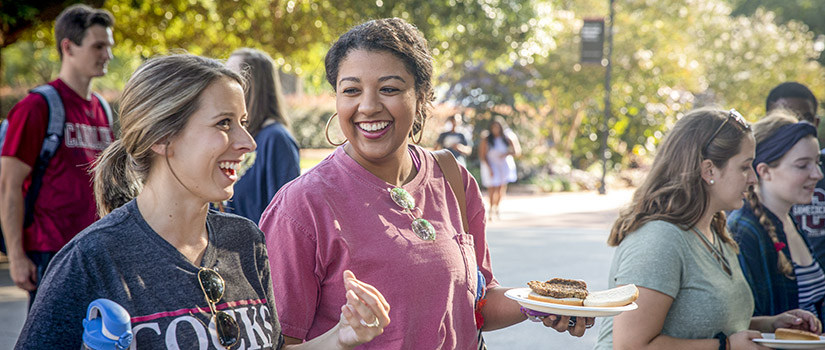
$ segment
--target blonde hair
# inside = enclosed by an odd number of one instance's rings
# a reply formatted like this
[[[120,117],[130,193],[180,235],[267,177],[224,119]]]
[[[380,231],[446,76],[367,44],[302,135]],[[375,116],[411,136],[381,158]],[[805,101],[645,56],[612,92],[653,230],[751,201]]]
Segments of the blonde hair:
[[[679,120],[659,147],[652,166],[643,183],[634,193],[631,204],[621,211],[611,230],[608,240],[608,246],[618,246],[625,237],[648,222],[659,220],[670,222],[686,230],[694,226],[709,209],[709,189],[701,177],[701,162],[706,159],[711,160],[716,167],[723,168],[731,158],[739,153],[742,141],[750,134],[750,130],[733,121],[726,111],[710,109],[699,109],[690,112]],[[711,225],[720,239],[738,250],[736,243],[726,231],[726,220],[724,212],[714,213]],[[711,135],[721,127],[715,138]]]
[[[798,119],[787,111],[782,109],[778,109],[771,112],[764,118],[753,125],[753,131],[757,144],[767,139],[775,133],[782,126],[798,123]],[[775,226],[768,216],[766,209],[761,205],[758,195],[753,186],[749,186],[746,197],[755,215],[759,218],[759,222],[765,229],[768,233],[769,237],[774,244],[779,243]],[[777,270],[790,279],[794,279],[793,268],[792,263],[782,250],[777,250]],[[778,166],[782,158],[767,164],[771,169]]]
[[[121,127],[121,137],[104,150],[94,164],[94,190],[100,218],[136,197],[141,191],[155,154],[150,147],[165,142],[177,135],[183,130],[189,118],[199,107],[200,97],[203,91],[213,82],[223,78],[228,78],[244,86],[244,82],[241,77],[216,60],[188,54],[178,54],[154,58],[147,61],[136,70],[127,83],[120,99],[119,115]]]
[[[285,111],[285,100],[282,94],[282,87],[280,81],[279,74],[271,57],[263,51],[247,48],[241,48],[233,52],[229,57],[236,56],[242,60],[241,69],[248,86],[245,92],[245,99],[248,111],[249,119],[248,133],[255,137],[267,119],[272,119],[286,127],[290,126]]]

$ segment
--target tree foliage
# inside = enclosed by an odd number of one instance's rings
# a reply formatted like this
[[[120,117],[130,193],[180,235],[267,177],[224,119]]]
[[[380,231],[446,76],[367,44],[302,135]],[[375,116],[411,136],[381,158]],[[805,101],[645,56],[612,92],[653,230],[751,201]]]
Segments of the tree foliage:
[[[115,15],[115,57],[107,77],[95,80],[98,87],[119,90],[142,59],[179,50],[221,58],[240,46],[254,47],[269,52],[284,71],[301,76],[311,95],[329,91],[324,79],[323,57],[331,42],[350,27],[372,18],[401,17],[418,26],[427,38],[436,60],[437,90],[441,102],[470,110],[480,129],[491,112],[505,114],[521,136],[526,152],[524,163],[537,172],[554,159],[584,169],[597,162],[603,121],[604,66],[579,64],[580,45],[579,32],[585,17],[604,17],[608,12],[606,0],[409,0],[403,1],[315,0],[266,1],[262,0],[214,1],[208,0],[109,0],[103,5]],[[613,166],[625,165],[631,157],[648,155],[674,121],[696,105],[713,104],[742,111],[751,121],[760,117],[768,90],[782,81],[797,80],[809,86],[819,95],[825,86],[813,28],[770,11],[760,9],[742,13],[746,0],[629,0],[616,2],[615,35],[608,144]],[[57,68],[50,21],[43,21],[23,33],[17,43],[3,50],[4,85],[30,87],[54,77]]]
[[[814,60],[820,53],[815,50],[814,35],[798,22],[778,24],[773,13],[760,10],[749,16],[734,16],[728,2],[717,0],[660,1],[650,0],[631,0],[616,3],[616,15],[611,92],[612,104],[608,143],[611,162],[617,167],[631,159],[628,154],[640,156],[650,154],[667,129],[688,110],[699,105],[715,105],[721,108],[736,108],[753,121],[764,114],[764,100],[771,88],[781,82],[791,80],[802,82],[816,91],[823,91],[823,68]],[[550,155],[569,160],[574,166],[586,168],[597,161],[603,122],[604,67],[579,64],[579,34],[582,24],[582,13],[599,6],[602,1],[544,2],[550,9],[540,10],[545,29],[540,25],[533,28],[532,35],[537,36],[543,31],[551,37],[541,54],[533,54],[526,63],[523,56],[513,57],[513,66],[500,69],[478,69],[478,65],[468,64],[465,69],[442,78],[461,76],[449,83],[448,97],[469,108],[483,110],[502,104],[510,105],[511,119],[522,127],[518,131],[528,137],[528,148],[537,164]]]
[[[29,29],[40,24],[52,22],[64,8],[81,1],[74,0],[58,1],[30,0],[26,1],[16,0],[8,0],[0,3],[0,48],[3,48],[14,43]],[[103,5],[104,0],[83,1],[93,7],[99,7]]]

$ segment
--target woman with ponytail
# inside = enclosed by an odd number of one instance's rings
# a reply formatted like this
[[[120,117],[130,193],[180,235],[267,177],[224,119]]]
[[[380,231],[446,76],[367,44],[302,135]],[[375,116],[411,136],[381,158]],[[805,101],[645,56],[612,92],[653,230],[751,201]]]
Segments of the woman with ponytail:
[[[803,232],[790,214],[792,205],[810,203],[816,184],[823,176],[818,165],[819,149],[815,127],[807,122],[801,122],[785,112],[776,111],[753,125],[754,133],[757,144],[753,164],[758,177],[758,185],[749,188],[744,206],[730,214],[728,226],[734,238],[740,246],[739,259],[743,272],[751,287],[755,303],[754,315],[774,315],[788,310],[800,308],[811,312],[823,319],[823,302],[825,298],[825,273],[822,268],[825,264],[815,259]]]
[[[120,102],[121,140],[110,145],[96,162],[94,188],[101,219],[81,232],[58,253],[50,265],[15,348],[80,349],[87,306],[97,298],[107,298],[123,306],[130,313],[133,349],[238,348],[350,349],[379,335],[389,321],[387,304],[382,295],[371,286],[357,280],[349,270],[337,276],[346,287],[345,301],[340,304],[340,320],[330,331],[309,343],[285,346],[274,301],[272,284],[264,235],[253,222],[239,216],[209,210],[209,204],[231,198],[238,168],[245,155],[257,146],[246,129],[247,119],[242,78],[218,61],[192,55],[173,55],[150,59],[135,72],[125,86]]]
[[[775,316],[752,317],[754,305],[748,285],[736,257],[737,246],[725,228],[725,212],[741,207],[745,191],[757,181],[751,163],[754,157],[755,141],[748,124],[736,110],[698,109],[679,119],[659,147],[651,169],[642,185],[637,189],[629,206],[621,212],[609,235],[608,245],[617,247],[609,274],[609,287],[634,284],[639,288],[638,309],[604,320],[596,349],[766,349],[751,340],[761,337],[760,332],[771,332],[780,327],[792,327],[819,332],[821,328],[812,314],[798,309]]]

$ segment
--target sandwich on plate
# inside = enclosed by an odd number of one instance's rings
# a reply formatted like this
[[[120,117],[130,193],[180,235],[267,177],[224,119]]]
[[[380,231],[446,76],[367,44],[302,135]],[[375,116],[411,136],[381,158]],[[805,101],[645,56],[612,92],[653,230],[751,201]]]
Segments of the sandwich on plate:
[[[618,307],[628,305],[635,301],[638,297],[639,292],[637,287],[632,284],[624,285],[614,288],[602,291],[588,292],[586,282],[579,280],[556,278],[545,281],[531,281],[527,283],[531,290],[527,297],[528,299],[542,302],[566,305],[592,307]]]

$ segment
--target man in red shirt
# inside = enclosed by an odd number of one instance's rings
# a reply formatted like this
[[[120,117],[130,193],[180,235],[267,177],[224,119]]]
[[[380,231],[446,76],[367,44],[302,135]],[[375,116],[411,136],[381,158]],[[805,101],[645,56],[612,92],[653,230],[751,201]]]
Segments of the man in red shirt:
[[[65,110],[65,119],[63,140],[42,176],[42,186],[34,206],[32,225],[24,227],[24,198],[31,184],[31,175],[45,138],[49,117],[49,108],[45,99],[37,93],[31,93],[13,107],[8,116],[8,129],[0,157],[0,222],[7,247],[11,277],[17,286],[30,292],[30,306],[34,299],[37,286],[52,256],[80,231],[96,220],[96,208],[89,169],[98,154],[112,142],[114,137],[105,112],[97,97],[90,92],[91,78],[102,76],[107,72],[107,65],[112,57],[111,49],[114,43],[112,32],[114,19],[108,11],[75,4],[64,10],[58,17],[55,24],[55,36],[61,63],[58,78],[48,84],[57,90]]]

